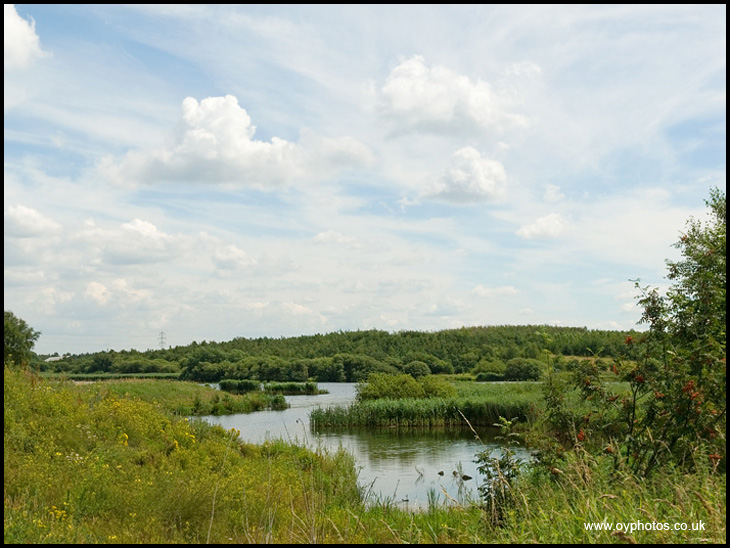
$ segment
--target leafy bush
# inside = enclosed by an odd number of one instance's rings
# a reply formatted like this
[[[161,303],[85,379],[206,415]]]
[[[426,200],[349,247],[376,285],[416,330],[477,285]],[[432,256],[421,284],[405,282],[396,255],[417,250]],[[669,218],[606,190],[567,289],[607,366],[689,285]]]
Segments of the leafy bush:
[[[433,375],[428,375],[418,379],[419,384],[423,387],[426,398],[451,398],[457,395],[457,390],[453,385],[445,379],[441,377]]]
[[[366,382],[358,384],[356,397],[357,401],[382,399],[425,398],[425,389],[411,375],[405,374],[394,375],[385,373],[371,373]]]
[[[412,361],[403,366],[403,371],[408,374],[415,378],[423,377],[432,373],[429,367],[425,362],[421,361]]]
[[[477,382],[497,382],[505,380],[504,375],[505,374],[501,374],[492,372],[481,373],[477,374],[476,379]]]
[[[471,374],[477,375],[480,373],[494,373],[499,375],[503,375],[506,368],[506,364],[502,360],[496,359],[489,359],[485,358],[481,359],[475,367],[471,369]]]
[[[538,360],[526,358],[513,358],[507,362],[507,365],[504,374],[504,380],[513,381],[524,381],[537,380],[541,377],[542,364]]]
[[[681,470],[696,468],[698,456],[704,455],[715,469],[725,470],[726,431],[726,197],[716,189],[708,202],[711,218],[706,225],[690,219],[688,230],[675,245],[681,250],[682,260],[668,263],[671,286],[664,296],[658,290],[636,284],[639,302],[644,310],[640,321],[649,325],[649,331],[643,334],[626,336],[624,342],[628,359],[614,361],[609,374],[618,382],[608,383],[600,360],[583,361],[574,378],[585,407],[582,417],[564,403],[565,387],[553,382],[546,382],[550,422],[572,437],[575,444],[612,455],[615,468],[626,468],[642,478],[671,464]]]
[[[247,379],[224,379],[219,382],[219,388],[224,391],[236,394],[241,394],[249,392],[261,390],[261,382]]]

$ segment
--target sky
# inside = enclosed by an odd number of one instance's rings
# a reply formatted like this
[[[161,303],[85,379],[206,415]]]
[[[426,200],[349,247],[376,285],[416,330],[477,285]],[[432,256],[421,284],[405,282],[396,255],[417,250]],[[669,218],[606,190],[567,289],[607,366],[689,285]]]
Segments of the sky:
[[[675,243],[691,218],[704,220],[710,189],[726,186],[726,5],[468,5],[4,5],[4,307],[42,333],[34,349],[40,354],[155,348],[245,337],[283,337],[365,329],[431,331],[481,325],[554,325],[609,329],[642,329],[634,282],[666,290],[666,261],[679,258]]]

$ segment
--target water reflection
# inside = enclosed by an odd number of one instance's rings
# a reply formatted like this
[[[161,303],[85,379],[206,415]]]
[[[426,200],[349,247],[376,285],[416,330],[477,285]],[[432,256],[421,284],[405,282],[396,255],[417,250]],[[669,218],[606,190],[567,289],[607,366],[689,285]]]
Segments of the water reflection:
[[[488,429],[478,430],[480,442],[468,428],[401,429],[389,428],[375,429],[311,430],[309,420],[309,412],[317,406],[346,405],[354,401],[355,385],[350,383],[319,383],[320,388],[328,390],[328,394],[312,396],[286,396],[290,409],[224,416],[207,416],[202,418],[211,423],[240,430],[242,440],[254,443],[261,443],[267,440],[280,438],[312,448],[335,450],[341,447],[353,454],[359,467],[359,483],[375,500],[387,498],[411,506],[427,506],[430,497],[434,502],[445,502],[450,497],[462,503],[477,496],[476,487],[482,480],[474,462],[475,454],[488,448],[498,450],[499,446],[494,439],[496,431]],[[517,450],[517,457],[527,460],[528,456],[526,450]]]

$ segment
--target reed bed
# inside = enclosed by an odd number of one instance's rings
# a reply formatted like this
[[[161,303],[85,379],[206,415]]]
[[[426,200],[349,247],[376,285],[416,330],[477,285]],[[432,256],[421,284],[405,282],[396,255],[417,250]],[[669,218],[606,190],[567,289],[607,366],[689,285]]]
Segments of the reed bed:
[[[707,455],[698,455],[694,473],[689,474],[669,467],[649,480],[611,471],[608,455],[591,456],[582,450],[562,460],[559,470],[536,469],[517,479],[511,491],[514,501],[500,526],[492,525],[479,505],[433,504],[423,511],[403,509],[396,501],[366,506],[358,484],[355,459],[345,451],[312,451],[278,439],[254,446],[238,441],[236,431],[172,415],[147,402],[95,386],[41,380],[27,372],[4,369],[4,540],[6,544],[190,543],[369,544],[411,543],[470,544],[726,543],[726,476],[708,463]],[[685,530],[658,530],[650,528],[619,534],[616,524],[689,524]],[[615,527],[599,531],[585,527],[588,523],[611,522]]]
[[[270,393],[276,393],[290,395],[315,395],[325,393],[327,393],[327,391],[319,389],[317,383],[313,382],[272,382],[263,384],[263,390]]]
[[[536,402],[531,399],[499,401],[485,401],[483,398],[466,398],[392,399],[368,400],[345,407],[339,406],[314,409],[310,415],[310,419],[315,428],[364,426],[365,427],[419,427],[464,425],[464,417],[474,426],[491,426],[498,421],[500,417],[517,418],[522,421],[529,421],[536,416],[537,410]]]
[[[242,394],[254,391],[261,391],[262,385],[260,381],[245,379],[224,379],[218,382],[220,390],[236,394]]]
[[[270,394],[293,395],[315,395],[327,392],[324,390],[320,390],[315,382],[272,382],[262,383],[261,381],[248,379],[224,379],[218,382],[220,390],[235,394],[244,394],[262,391]]]

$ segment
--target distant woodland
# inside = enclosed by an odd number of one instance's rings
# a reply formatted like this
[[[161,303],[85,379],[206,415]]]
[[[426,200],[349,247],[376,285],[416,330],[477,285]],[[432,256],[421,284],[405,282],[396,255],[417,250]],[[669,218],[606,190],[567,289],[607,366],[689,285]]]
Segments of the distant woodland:
[[[194,341],[190,345],[158,350],[113,350],[70,356],[47,361],[47,356],[34,356],[33,363],[38,369],[50,372],[74,374],[165,374],[185,380],[204,382],[217,382],[223,379],[250,379],[264,381],[286,381],[355,382],[363,380],[372,372],[411,373],[414,377],[429,374],[472,374],[488,380],[501,377],[509,366],[522,365],[538,368],[549,352],[558,368],[571,369],[580,358],[619,358],[627,355],[626,337],[636,338],[641,335],[633,331],[592,330],[584,328],[527,325],[509,326],[469,327],[432,332],[402,331],[393,333],[377,330],[365,330],[282,338],[236,338],[228,342]]]

